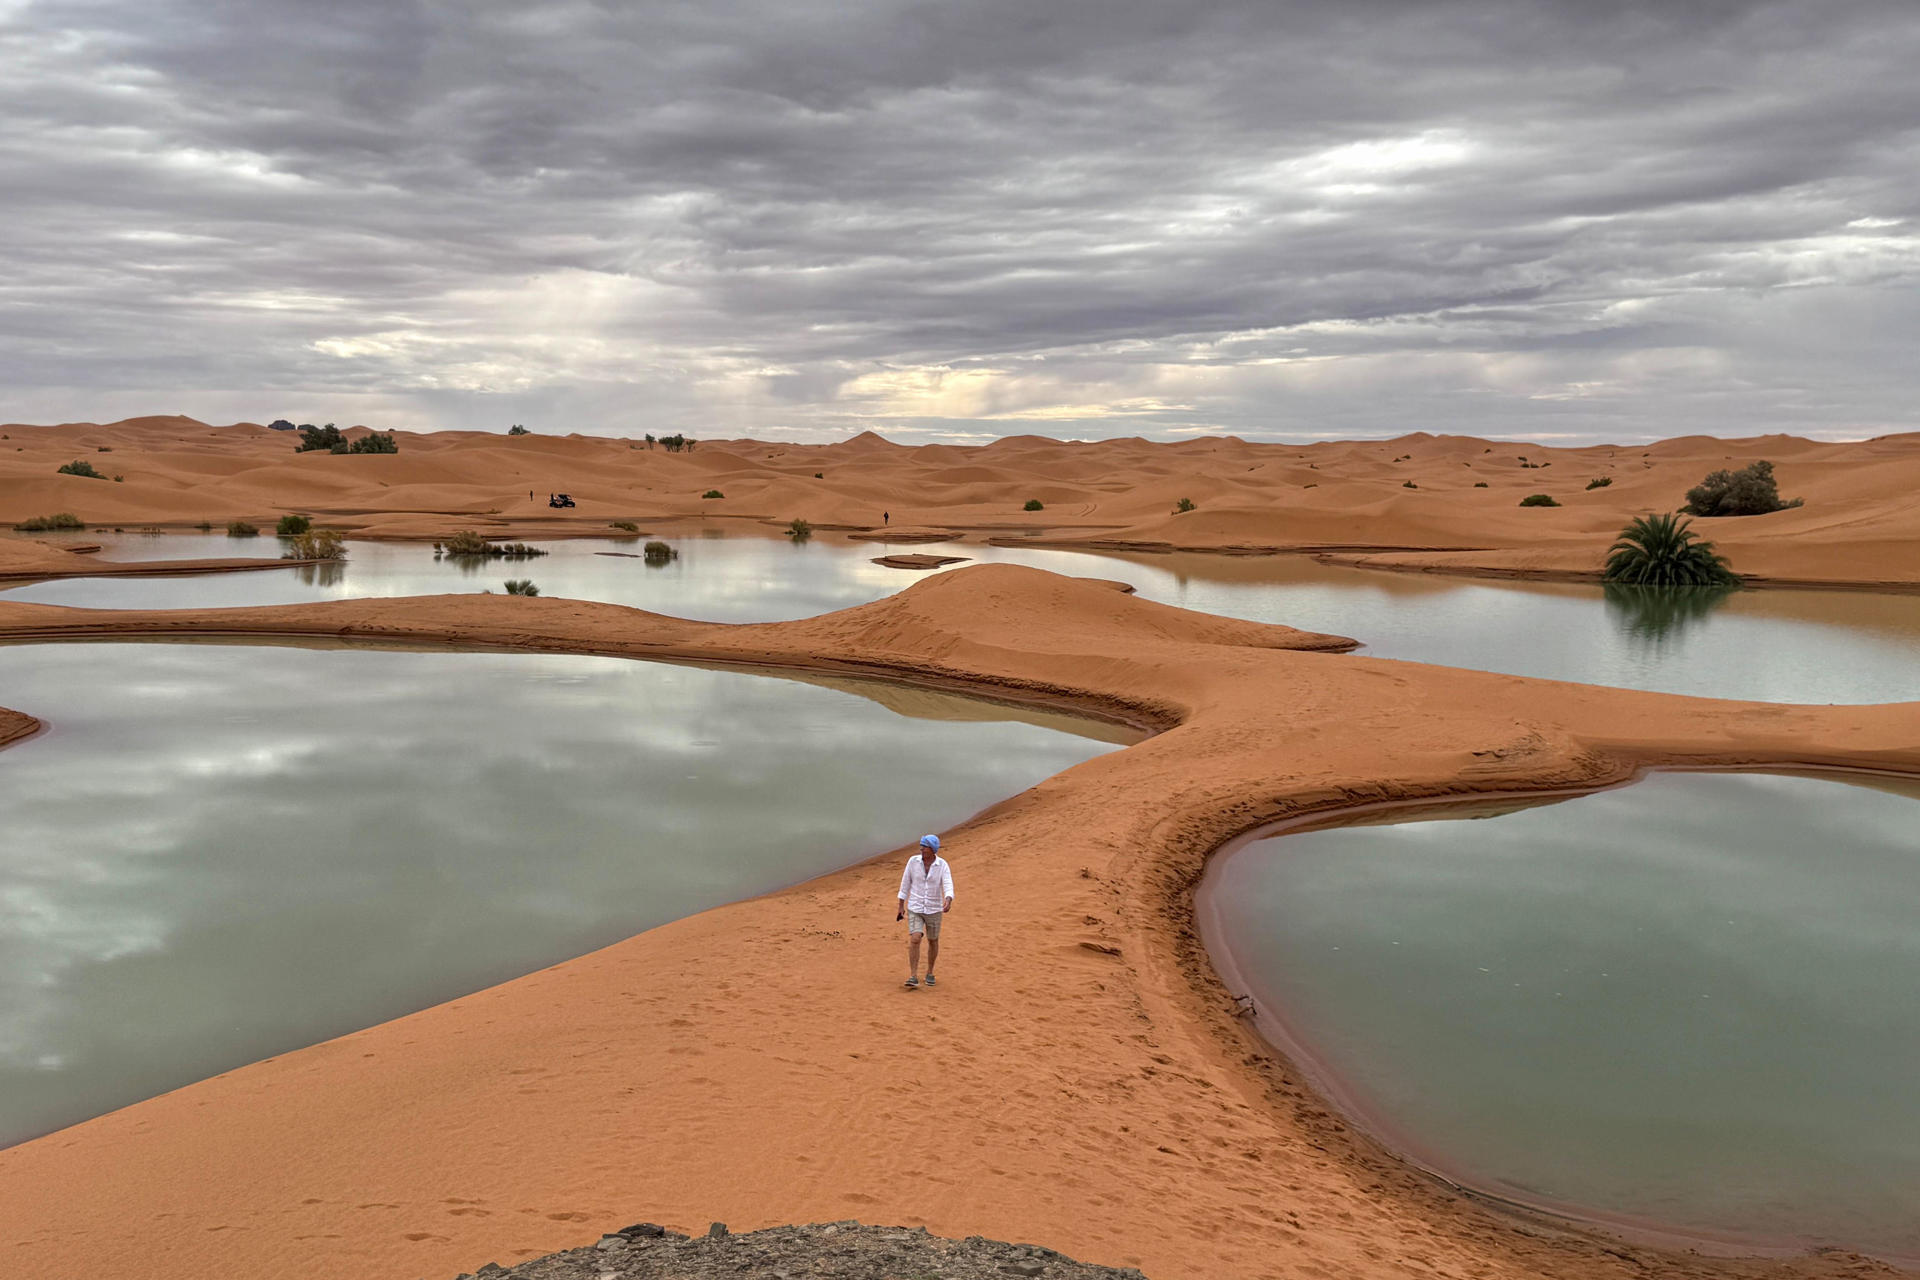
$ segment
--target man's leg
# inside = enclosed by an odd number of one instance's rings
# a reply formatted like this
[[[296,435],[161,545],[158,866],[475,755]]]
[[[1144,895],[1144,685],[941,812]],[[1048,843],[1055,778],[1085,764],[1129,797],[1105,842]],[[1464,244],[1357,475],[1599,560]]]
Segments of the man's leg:
[[[908,945],[910,975],[917,978],[919,971],[919,957],[921,941],[921,936],[919,932],[910,931]]]
[[[927,973],[930,979],[933,975],[940,948],[940,941],[937,935],[930,932],[927,941],[928,950]]]

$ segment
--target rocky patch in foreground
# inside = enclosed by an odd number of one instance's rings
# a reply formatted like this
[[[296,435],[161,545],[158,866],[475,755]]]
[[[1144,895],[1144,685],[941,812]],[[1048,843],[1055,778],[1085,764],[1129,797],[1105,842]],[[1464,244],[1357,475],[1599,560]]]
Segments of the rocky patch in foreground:
[[[638,1224],[602,1238],[597,1245],[543,1257],[508,1268],[492,1263],[458,1280],[952,1280],[1011,1280],[1018,1277],[1039,1277],[1045,1280],[1146,1280],[1140,1271],[1083,1264],[1039,1246],[1006,1243],[975,1237],[954,1241],[930,1235],[924,1228],[907,1229],[840,1223],[780,1227],[734,1236],[716,1222],[705,1236],[689,1238],[651,1224]]]

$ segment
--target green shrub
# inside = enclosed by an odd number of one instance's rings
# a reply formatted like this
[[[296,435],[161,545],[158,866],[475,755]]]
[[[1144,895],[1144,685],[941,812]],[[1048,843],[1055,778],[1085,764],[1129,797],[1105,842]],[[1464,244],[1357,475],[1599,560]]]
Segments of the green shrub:
[[[1481,489],[1488,488],[1489,484],[1486,482],[1476,482],[1473,486],[1474,488]]]
[[[1679,519],[1678,513],[1660,513],[1631,520],[1611,547],[1603,571],[1604,582],[1643,587],[1705,587],[1737,585],[1740,580],[1732,571],[1726,558],[1715,553],[1712,543],[1697,539],[1688,522]]]
[[[226,532],[230,538],[249,538],[258,536],[259,532],[258,528],[250,523],[236,520],[228,524]]]
[[[1771,462],[1762,460],[1738,471],[1721,470],[1711,473],[1698,485],[1688,491],[1682,513],[1698,516],[1743,516],[1763,514],[1801,506],[1803,499],[1782,502],[1779,496]]]
[[[296,448],[296,452],[320,451],[337,452],[345,451],[345,439],[334,424],[329,423],[320,428],[307,423],[299,427],[300,443]]]
[[[1044,505],[1039,499],[1028,499],[1024,505],[1023,510],[1029,512],[1037,512],[1044,509]]]
[[[504,584],[506,593],[514,596],[535,597],[541,594],[536,584],[531,579],[508,579]]]
[[[646,563],[656,565],[665,564],[677,558],[677,550],[667,543],[659,540],[650,540],[643,546],[643,558]]]
[[[456,533],[436,546],[444,556],[501,559],[522,559],[547,555],[547,551],[521,543],[491,543],[471,529]]]
[[[814,478],[819,479],[823,479],[824,477],[823,473],[814,473]]]
[[[1612,477],[1598,477],[1589,481],[1586,487],[1587,491],[1603,488],[1610,486],[1612,482]]]
[[[1174,510],[1175,514],[1189,512],[1196,509],[1196,504],[1189,498],[1183,497],[1177,500]]]
[[[485,556],[490,548],[490,544],[473,530],[458,531],[442,544],[435,545],[443,548],[445,555]]]
[[[1410,480],[1403,481],[1403,487],[1407,489],[1417,489],[1418,487],[1415,483]]]
[[[336,530],[322,529],[318,530],[303,530],[291,539],[288,550],[283,553],[283,559],[342,561],[346,556],[342,535]]]
[[[392,432],[382,433],[374,432],[351,443],[345,451],[352,454],[395,454],[399,452],[397,442]]]
[[[31,518],[15,525],[16,531],[26,532],[82,530],[86,526],[78,517],[70,513],[57,513],[52,515]]]
[[[530,430],[523,425],[519,424],[514,424],[510,426],[507,434],[510,436],[523,436],[532,434]]]
[[[609,527],[631,534],[638,534],[637,523],[629,521],[615,521],[610,523]]]
[[[88,478],[105,478],[89,462],[82,460],[77,460],[57,467],[57,474],[64,474]]]
[[[311,521],[306,515],[289,514],[279,517],[276,528],[276,535],[282,537],[294,537],[308,532],[311,527]]]
[[[709,489],[702,494],[702,499],[723,499],[724,495],[722,491],[715,489]]]
[[[1559,507],[1559,503],[1549,495],[1536,493],[1528,496],[1520,500],[1519,507]]]
[[[96,451],[100,453],[106,453],[114,451],[111,446],[98,446]]]
[[[670,452],[678,453],[684,449],[691,450],[694,442],[681,434],[676,433],[675,435],[659,437],[658,442],[660,446]]]
[[[114,482],[119,483],[124,482],[124,475],[120,474],[115,474],[112,478]]]
[[[790,522],[787,530],[788,536],[796,541],[809,539],[813,530],[809,522],[800,518],[796,518]]]

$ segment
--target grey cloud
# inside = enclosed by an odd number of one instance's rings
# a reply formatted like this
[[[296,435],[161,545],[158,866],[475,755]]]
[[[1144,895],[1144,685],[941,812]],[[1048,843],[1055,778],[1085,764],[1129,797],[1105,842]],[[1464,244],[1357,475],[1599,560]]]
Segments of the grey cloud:
[[[1053,430],[1095,435],[1219,428],[1250,435],[1433,428],[1645,437],[1693,430],[1854,432],[1915,426],[1913,386],[1898,365],[1920,245],[1914,156],[1920,19],[1906,3],[1514,3],[1498,0],[1265,3],[746,3],[688,6],[48,2],[0,18],[0,185],[10,210],[0,270],[0,366],[12,418],[101,416],[146,394],[214,416],[310,416],[420,426],[540,421],[585,430],[689,429],[698,433]],[[1797,343],[1790,323],[1818,318],[1819,340]]]

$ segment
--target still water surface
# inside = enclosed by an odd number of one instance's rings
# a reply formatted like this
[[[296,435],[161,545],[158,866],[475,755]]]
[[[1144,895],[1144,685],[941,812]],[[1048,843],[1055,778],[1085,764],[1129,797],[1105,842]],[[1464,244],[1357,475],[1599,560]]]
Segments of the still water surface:
[[[589,657],[154,644],[0,646],[0,702],[46,718],[52,730],[3,753],[0,796],[0,1146],[250,1061],[385,1020],[588,951],[675,918],[811,877],[948,826],[1060,770],[1113,748],[1094,724],[886,686],[810,682],[707,669]],[[895,978],[890,949],[875,977]]]
[[[1215,862],[1202,894],[1210,948],[1247,983],[1276,1036],[1390,1141],[1455,1176],[1505,1194],[1712,1232],[1845,1245],[1920,1260],[1920,929],[1920,794],[1805,777],[1661,774],[1627,788],[1471,821],[1468,807],[1434,818],[1299,833],[1254,843]]]
[[[1692,608],[1664,608],[1643,598],[1577,585],[1499,583],[1339,568],[1295,556],[1241,558],[1194,555],[1115,556],[969,543],[903,547],[743,537],[673,537],[681,558],[662,569],[601,552],[638,550],[635,541],[555,541],[548,557],[508,564],[434,560],[429,545],[354,542],[340,571],[285,570],[173,579],[72,579],[0,591],[0,599],[112,608],[154,608],[281,603],[324,599],[500,589],[506,577],[532,577],[544,594],[613,602],[689,618],[733,622],[800,618],[881,598],[921,576],[869,563],[888,550],[925,551],[1127,581],[1145,598],[1213,613],[1353,636],[1370,656],[1665,692],[1789,702],[1850,703],[1920,700],[1920,596],[1828,591],[1752,591],[1692,600]],[[115,559],[276,555],[277,539],[89,534]]]

